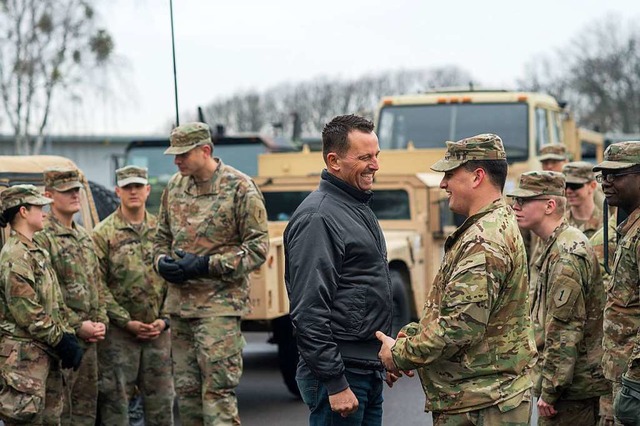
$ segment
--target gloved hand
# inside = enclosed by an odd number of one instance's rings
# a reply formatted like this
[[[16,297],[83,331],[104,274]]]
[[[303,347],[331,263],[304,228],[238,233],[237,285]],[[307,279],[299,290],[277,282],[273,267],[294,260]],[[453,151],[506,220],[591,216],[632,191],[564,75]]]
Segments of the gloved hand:
[[[176,261],[172,257],[168,256],[162,256],[158,262],[158,271],[161,276],[166,280],[172,283],[176,284],[180,284],[184,282],[186,278],[183,270]]]
[[[60,358],[62,362],[62,368],[64,369],[73,368],[76,372],[80,365],[84,351],[81,347],[75,335],[70,333],[64,333],[61,340],[54,348],[55,352]]]
[[[209,256],[199,256],[191,253],[187,253],[180,249],[175,251],[176,255],[180,258],[176,263],[181,268],[184,273],[185,280],[207,276],[209,273]]]

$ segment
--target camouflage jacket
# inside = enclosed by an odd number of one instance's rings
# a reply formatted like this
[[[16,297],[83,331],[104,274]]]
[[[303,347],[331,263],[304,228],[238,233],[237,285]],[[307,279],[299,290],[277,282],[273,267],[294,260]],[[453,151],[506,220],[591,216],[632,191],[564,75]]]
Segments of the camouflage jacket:
[[[408,338],[398,338],[392,350],[395,363],[401,369],[408,370],[418,368],[426,398],[426,410],[452,413],[467,412],[507,401],[531,387],[529,372],[536,359],[536,350],[531,325],[528,296],[528,274],[524,244],[512,210],[501,200],[497,200],[469,218],[446,241],[444,258],[427,299],[420,323],[411,323],[403,329]]]
[[[216,159],[219,164],[210,181],[197,186],[193,178],[176,173],[170,180],[162,195],[157,232],[154,238],[154,258],[156,263],[160,255],[172,255],[177,248],[198,255],[210,255],[209,276],[189,281],[180,285],[169,284],[166,305],[168,313],[184,317],[239,316],[249,312],[249,295],[248,274],[260,267],[265,260],[268,249],[267,218],[262,194],[248,176]]]
[[[590,242],[597,256],[603,281],[604,287],[606,289],[609,283],[610,275],[605,268],[604,260],[604,235],[603,226],[590,237]],[[613,264],[617,243],[616,220],[616,215],[611,215],[608,221],[608,265],[610,272],[613,268]]]
[[[63,332],[73,333],[66,320],[67,310],[64,304],[56,276],[50,263],[48,253],[17,232],[13,232],[0,253],[0,264],[2,268],[0,274],[0,333],[17,339],[36,340],[52,347],[61,341]]]
[[[587,238],[591,238],[596,231],[602,227],[603,219],[603,215],[602,208],[596,204],[591,216],[588,220],[582,222],[575,219],[570,209],[568,207],[566,213],[566,218],[569,225],[576,228],[585,234]]]
[[[83,322],[87,320],[108,323],[105,305],[104,285],[100,273],[94,245],[89,233],[82,227],[73,222],[72,229],[66,227],[52,214],[48,214],[45,220],[45,226],[43,230],[35,234],[34,241],[41,247],[47,250],[51,257],[51,262],[56,273],[64,299],[65,305],[69,308],[69,323],[74,330],[78,330]]]
[[[553,404],[560,399],[572,400],[592,398],[609,392],[609,385],[602,372],[602,318],[605,300],[604,289],[596,256],[585,235],[575,227],[569,226],[565,219],[544,243],[542,254],[531,270],[532,291],[530,296],[533,322],[539,359],[533,371],[534,395],[539,396],[547,403]]]
[[[607,287],[607,300],[604,313],[604,351],[603,364],[605,376],[612,381],[620,382],[622,375],[629,366],[628,376],[633,380],[640,380],[640,277],[639,273],[640,257],[640,208],[638,208],[623,222],[617,227],[618,239],[618,244],[615,254],[612,275]]]
[[[107,306],[107,312],[111,322],[122,328],[132,319],[146,323],[150,323],[161,316],[160,312],[165,299],[167,287],[166,283],[153,269],[153,244],[151,239],[157,227],[157,220],[154,215],[147,213],[139,231],[128,223],[124,217],[120,206],[117,210],[97,225],[92,234],[94,240],[102,274],[108,288],[120,309],[114,309],[114,306]],[[123,317],[123,310],[127,313]]]

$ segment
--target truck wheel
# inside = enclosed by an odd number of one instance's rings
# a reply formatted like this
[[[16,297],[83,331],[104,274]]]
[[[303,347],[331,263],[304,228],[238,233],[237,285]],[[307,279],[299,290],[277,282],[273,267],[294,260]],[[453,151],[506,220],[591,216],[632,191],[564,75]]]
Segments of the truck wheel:
[[[392,269],[390,272],[391,283],[392,287],[393,309],[392,332],[392,337],[395,337],[401,328],[410,322],[410,309],[407,294],[407,286],[403,275],[399,270]]]
[[[89,185],[100,221],[104,219],[116,210],[119,205],[119,199],[113,190],[112,191],[101,185],[93,181],[89,181]]]
[[[300,392],[295,379],[299,355],[298,354],[296,340],[293,334],[293,328],[290,317],[291,316],[287,315],[272,320],[272,327],[274,339],[278,346],[278,355],[279,367],[285,384],[289,391],[296,397],[300,397]]]

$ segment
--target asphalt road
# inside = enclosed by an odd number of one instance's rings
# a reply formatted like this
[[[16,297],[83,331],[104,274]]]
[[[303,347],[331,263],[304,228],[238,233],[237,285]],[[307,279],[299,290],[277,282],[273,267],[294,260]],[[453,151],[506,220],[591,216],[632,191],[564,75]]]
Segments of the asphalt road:
[[[267,343],[267,333],[245,333],[248,344],[244,352],[244,373],[237,391],[239,404],[239,410],[243,426],[296,426],[308,424],[308,409],[304,403],[290,394],[281,378],[277,362],[277,346]],[[385,384],[383,425],[394,426],[432,426],[431,415],[424,412],[424,396],[418,377],[413,378],[403,378],[390,389]]]

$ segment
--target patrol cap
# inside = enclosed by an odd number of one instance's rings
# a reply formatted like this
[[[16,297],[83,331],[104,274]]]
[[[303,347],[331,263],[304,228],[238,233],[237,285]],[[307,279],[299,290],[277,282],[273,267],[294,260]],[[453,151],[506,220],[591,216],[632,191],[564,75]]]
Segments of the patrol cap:
[[[640,164],[640,141],[625,141],[612,144],[605,150],[603,162],[593,167],[593,171],[598,171],[606,169],[625,169]]]
[[[54,168],[45,169],[44,174],[45,188],[51,188],[59,192],[65,192],[75,188],[80,188],[83,186],[80,180],[78,169],[54,167]]]
[[[198,146],[204,145],[208,143],[212,143],[210,130],[207,124],[199,122],[193,122],[184,124],[173,129],[170,136],[170,147],[164,151],[164,154],[169,155],[177,155],[185,153]]]
[[[444,158],[440,160],[431,166],[431,170],[439,172],[446,172],[454,169],[472,160],[506,160],[506,153],[501,138],[494,134],[481,134],[475,136],[463,139],[456,142],[446,141],[447,151]]]
[[[555,143],[546,144],[541,147],[539,153],[539,161],[553,160],[560,161],[564,160],[568,160],[566,148],[565,144]]]
[[[136,183],[145,185],[148,184],[148,173],[147,168],[135,166],[130,165],[116,170],[116,182],[118,187],[124,187],[130,184]]]
[[[520,197],[527,198],[545,195],[565,196],[565,186],[566,184],[565,177],[562,173],[550,171],[534,171],[521,174],[519,180],[517,188],[506,194],[508,197]]]
[[[49,204],[53,202],[51,198],[44,197],[41,193],[35,186],[27,184],[23,184],[21,185],[16,185],[8,188],[0,192],[0,204],[3,212],[13,207],[21,205],[33,205],[40,206]]]
[[[581,161],[571,162],[564,165],[562,169],[562,172],[565,176],[566,183],[573,183],[582,184],[590,182],[595,180],[595,175],[593,171],[593,164],[587,162]]]

